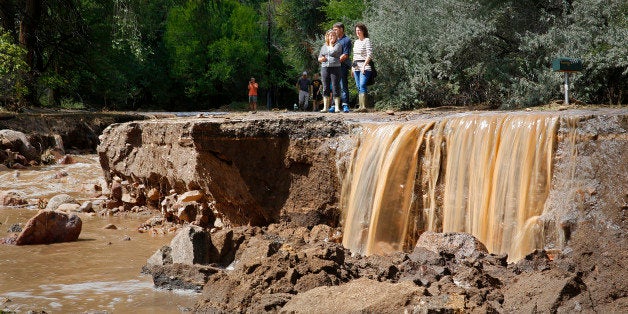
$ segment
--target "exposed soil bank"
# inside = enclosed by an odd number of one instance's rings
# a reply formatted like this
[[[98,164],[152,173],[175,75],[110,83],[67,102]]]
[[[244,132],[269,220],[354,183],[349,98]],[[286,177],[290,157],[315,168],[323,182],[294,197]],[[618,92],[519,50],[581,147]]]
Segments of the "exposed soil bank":
[[[0,114],[0,130],[7,129],[24,133],[28,138],[30,144],[36,148],[40,154],[48,148],[54,148],[61,144],[63,149],[80,153],[93,153],[99,143],[98,137],[107,126],[116,123],[147,119],[146,115],[122,113],[96,113],[71,111],[65,112],[57,112],[27,113],[6,113]]]

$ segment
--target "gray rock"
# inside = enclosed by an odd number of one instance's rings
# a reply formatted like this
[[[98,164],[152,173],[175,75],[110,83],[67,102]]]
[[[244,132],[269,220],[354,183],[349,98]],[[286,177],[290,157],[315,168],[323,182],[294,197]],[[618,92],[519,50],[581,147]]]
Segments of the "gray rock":
[[[49,200],[47,205],[45,209],[47,211],[54,211],[58,209],[60,205],[65,204],[75,204],[80,205],[74,198],[66,194],[58,194],[60,195],[56,195]]]
[[[179,231],[170,244],[173,263],[186,264],[186,265],[201,264],[209,264],[210,248],[213,247],[211,237],[209,232],[200,227],[194,226],[187,226]]]
[[[416,244],[415,248],[424,248],[438,254],[446,254],[453,255],[458,259],[464,259],[473,257],[483,253],[487,255],[488,251],[484,244],[472,235],[465,233],[438,233],[429,231],[425,231],[419,238]]]

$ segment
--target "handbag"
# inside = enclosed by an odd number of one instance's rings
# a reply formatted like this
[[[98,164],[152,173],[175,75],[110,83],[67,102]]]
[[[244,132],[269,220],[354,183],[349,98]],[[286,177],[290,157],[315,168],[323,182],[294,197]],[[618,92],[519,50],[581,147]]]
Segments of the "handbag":
[[[369,85],[371,85],[375,83],[375,79],[377,76],[377,72],[374,61],[372,60],[370,60],[371,74],[366,84]]]

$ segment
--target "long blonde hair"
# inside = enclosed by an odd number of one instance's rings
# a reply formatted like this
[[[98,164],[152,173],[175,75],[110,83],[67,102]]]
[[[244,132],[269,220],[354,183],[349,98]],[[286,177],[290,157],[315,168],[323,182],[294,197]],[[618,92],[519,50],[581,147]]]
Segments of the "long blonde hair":
[[[335,37],[336,35],[336,42],[337,40],[337,36],[334,30],[332,29],[331,29],[327,31],[325,35],[325,42],[327,46],[332,46],[330,36],[331,38],[332,33]]]

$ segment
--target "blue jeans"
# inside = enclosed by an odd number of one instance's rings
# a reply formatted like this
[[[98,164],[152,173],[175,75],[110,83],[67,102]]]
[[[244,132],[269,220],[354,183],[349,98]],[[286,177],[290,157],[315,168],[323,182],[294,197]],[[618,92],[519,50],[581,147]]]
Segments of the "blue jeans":
[[[372,71],[368,70],[363,73],[360,71],[354,71],[354,76],[359,95],[360,94],[366,94],[368,91],[367,86],[367,82],[370,76],[371,76],[371,72]]]
[[[349,99],[348,80],[349,71],[351,67],[350,65],[341,64],[340,83],[340,87],[341,91],[340,94],[341,98],[341,102],[344,104],[348,104]]]

